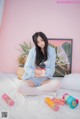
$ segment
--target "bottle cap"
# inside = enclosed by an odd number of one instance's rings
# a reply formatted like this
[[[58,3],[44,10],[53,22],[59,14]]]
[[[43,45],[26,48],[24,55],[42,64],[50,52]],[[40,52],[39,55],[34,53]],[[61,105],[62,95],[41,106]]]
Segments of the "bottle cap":
[[[15,105],[14,104],[14,101],[12,99],[9,104],[11,106]]]
[[[65,98],[68,94],[69,93],[65,93],[62,98],[65,99]]]
[[[3,94],[2,97],[4,100],[7,96],[7,94]]]
[[[54,111],[58,111],[59,110],[59,106],[57,105],[54,106]]]
[[[76,101],[77,105],[79,102],[79,100],[77,98]]]

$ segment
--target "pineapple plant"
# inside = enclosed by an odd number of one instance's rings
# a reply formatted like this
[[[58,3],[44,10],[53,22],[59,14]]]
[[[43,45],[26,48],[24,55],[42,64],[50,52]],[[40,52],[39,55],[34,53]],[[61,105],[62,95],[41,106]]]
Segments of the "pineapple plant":
[[[18,63],[20,67],[24,67],[25,62],[27,58],[27,56],[29,52],[29,51],[31,48],[31,43],[27,44],[26,42],[23,42],[23,44],[20,44],[21,50],[20,49],[21,54],[18,58]]]

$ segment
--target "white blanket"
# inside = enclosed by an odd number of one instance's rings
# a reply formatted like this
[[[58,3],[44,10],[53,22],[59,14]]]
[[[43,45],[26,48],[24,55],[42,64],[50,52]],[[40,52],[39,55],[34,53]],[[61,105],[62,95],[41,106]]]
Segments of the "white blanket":
[[[54,97],[49,95],[35,96],[25,96],[25,97],[20,94],[16,91],[16,87],[20,80],[18,80],[16,74],[2,73],[0,73],[0,119],[2,116],[2,112],[7,112],[8,119],[34,119],[32,118],[37,119],[45,119],[43,118],[50,119],[80,119],[80,102],[79,105],[74,109],[72,109],[68,106],[70,105],[65,104],[64,106],[60,106],[60,109],[56,112],[51,109],[45,102],[45,98],[47,97],[54,98]],[[67,93],[73,96],[78,99],[80,99],[80,93],[79,91],[75,91],[71,90],[60,89],[57,93],[56,97],[61,98],[65,92],[66,93]],[[5,102],[2,98],[2,94],[5,94],[3,93],[7,93],[15,102],[14,106],[11,107],[6,104]]]

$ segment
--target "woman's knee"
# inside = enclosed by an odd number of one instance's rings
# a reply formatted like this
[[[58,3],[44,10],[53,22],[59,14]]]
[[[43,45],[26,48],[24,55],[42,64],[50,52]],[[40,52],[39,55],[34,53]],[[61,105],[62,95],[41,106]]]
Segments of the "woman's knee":
[[[21,91],[22,93],[24,89],[28,87],[35,87],[35,85],[32,81],[28,80],[26,81],[22,81],[18,84],[17,89],[17,91],[21,93]]]
[[[56,79],[55,80],[51,80],[50,82],[57,91],[60,87],[60,81]]]
[[[56,80],[56,85],[57,89],[59,89],[61,85],[59,80]]]
[[[29,80],[26,81],[29,86],[31,87],[35,87],[36,86],[33,81]]]
[[[17,91],[20,93],[21,93],[23,86],[24,88],[23,84],[19,84],[17,87]]]

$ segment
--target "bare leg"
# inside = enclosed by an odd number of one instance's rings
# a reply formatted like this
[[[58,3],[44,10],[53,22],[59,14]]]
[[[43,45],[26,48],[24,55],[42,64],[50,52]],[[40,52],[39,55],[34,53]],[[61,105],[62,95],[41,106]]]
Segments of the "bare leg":
[[[60,87],[60,81],[56,79],[57,80],[52,79],[54,80],[47,80],[43,82],[41,86],[37,87],[37,89],[39,89],[43,91],[57,91]]]
[[[57,91],[60,87],[60,81],[56,79],[55,81],[54,79],[52,80],[49,79],[45,81],[40,85],[42,86],[35,87],[35,86],[34,82],[30,80],[22,81],[21,81],[20,85],[19,85],[17,90],[19,90],[17,91],[24,95],[37,95],[50,94],[52,92]]]
[[[17,89],[19,93],[21,93],[23,95],[42,95],[47,94],[51,95],[52,93],[51,92],[47,92],[46,90],[46,92],[36,88],[34,83],[30,80],[26,80],[28,81],[21,81],[21,82]]]
[[[36,86],[33,81],[29,80],[27,80],[25,81],[26,85],[27,85],[31,87],[36,87]]]

